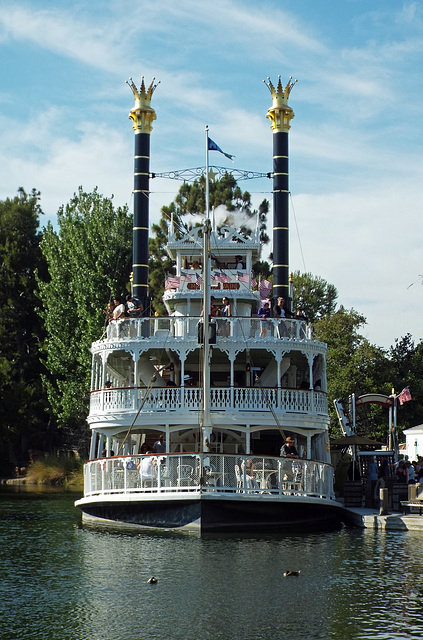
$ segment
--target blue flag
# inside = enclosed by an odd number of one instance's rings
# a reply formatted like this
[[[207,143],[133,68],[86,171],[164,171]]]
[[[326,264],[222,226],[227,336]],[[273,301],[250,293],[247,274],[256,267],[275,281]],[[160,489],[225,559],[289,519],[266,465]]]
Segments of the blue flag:
[[[229,154],[225,153],[211,138],[208,138],[208,151],[213,150],[217,151],[221,153],[228,158],[232,160],[236,156]]]

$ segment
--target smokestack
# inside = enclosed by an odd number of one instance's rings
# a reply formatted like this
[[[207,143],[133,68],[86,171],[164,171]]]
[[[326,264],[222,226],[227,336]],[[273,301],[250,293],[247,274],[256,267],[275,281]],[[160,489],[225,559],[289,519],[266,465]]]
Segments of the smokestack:
[[[155,89],[159,83],[154,84],[154,78],[147,90],[144,83],[143,76],[139,92],[131,78],[127,82],[133,92],[135,103],[128,116],[132,121],[135,135],[134,172],[133,208],[133,278],[132,289],[133,295],[141,300],[145,310],[149,308],[148,289],[148,261],[149,253],[148,248],[149,226],[149,188],[150,166],[150,134],[152,130],[152,124],[156,117],[156,113],[151,107],[151,99]]]
[[[276,89],[269,78],[265,82],[272,96],[272,105],[265,116],[270,119],[273,133],[273,294],[275,298],[282,297],[286,300],[288,308],[290,305],[289,272],[289,159],[288,132],[290,128],[290,122],[294,115],[292,108],[288,106],[288,99],[295,82],[290,78],[284,89],[279,75]]]

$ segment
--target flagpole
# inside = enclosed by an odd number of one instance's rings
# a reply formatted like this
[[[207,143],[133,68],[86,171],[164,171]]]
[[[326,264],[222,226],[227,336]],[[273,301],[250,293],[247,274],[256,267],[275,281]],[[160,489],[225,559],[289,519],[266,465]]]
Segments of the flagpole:
[[[399,460],[398,459],[399,453],[398,441],[397,432],[397,397],[394,393],[393,419],[393,447],[395,454],[395,461]]]
[[[207,124],[205,128],[206,140],[206,170],[205,168],[206,176],[206,219],[209,219],[209,163],[209,137],[208,135],[209,129]]]
[[[206,139],[206,217],[203,229],[203,335],[203,399],[202,428],[203,452],[208,452],[212,426],[210,412],[210,348],[209,337],[211,314],[210,281],[210,236],[211,230],[210,226],[209,195],[209,160],[208,156],[209,150],[208,128],[207,124],[205,129]]]

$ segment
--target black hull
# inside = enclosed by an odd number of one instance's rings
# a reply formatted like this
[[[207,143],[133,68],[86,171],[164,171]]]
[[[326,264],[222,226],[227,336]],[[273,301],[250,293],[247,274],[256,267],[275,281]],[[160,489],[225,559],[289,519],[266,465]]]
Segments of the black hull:
[[[79,505],[84,514],[83,524],[98,528],[146,528],[159,530],[180,529],[196,530],[200,533],[241,532],[271,533],[297,531],[314,531],[340,528],[342,524],[342,511],[336,503],[332,504],[298,500],[286,502],[275,501],[212,499],[199,498],[186,500],[138,501],[95,502]]]

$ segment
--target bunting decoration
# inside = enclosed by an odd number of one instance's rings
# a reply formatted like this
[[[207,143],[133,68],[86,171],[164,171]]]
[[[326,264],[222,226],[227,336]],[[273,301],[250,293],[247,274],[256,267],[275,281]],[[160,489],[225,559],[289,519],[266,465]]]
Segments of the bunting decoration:
[[[259,287],[260,298],[263,300],[268,297],[272,290],[272,286],[273,286],[271,282],[267,280],[260,280]]]
[[[165,290],[174,289],[178,289],[180,284],[180,280],[179,276],[171,276],[166,279],[165,284]]]

